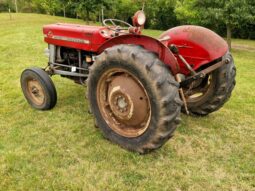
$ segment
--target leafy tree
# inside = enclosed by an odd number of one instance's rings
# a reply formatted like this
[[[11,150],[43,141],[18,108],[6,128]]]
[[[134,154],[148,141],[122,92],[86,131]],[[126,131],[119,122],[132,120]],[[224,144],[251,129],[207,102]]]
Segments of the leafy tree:
[[[176,1],[177,0],[167,0],[169,1],[163,0],[157,0],[157,6],[154,5],[156,4],[151,5],[155,7],[154,10],[155,13],[153,27],[159,29],[168,29],[175,26],[179,24],[179,23],[174,12]]]
[[[252,13],[255,7],[252,0],[213,0],[215,1],[207,0],[191,0],[188,2],[187,0],[183,0],[178,2],[176,9],[176,13],[178,18],[182,20],[186,19],[193,23],[198,23],[204,25],[210,25],[219,26],[222,22],[225,26],[227,31],[227,41],[230,49],[231,47],[231,38],[233,29],[240,27],[242,23],[245,23],[254,21],[254,13]]]
[[[179,22],[181,22],[183,24],[198,24],[197,19],[198,21],[198,11],[192,7],[194,7],[195,0],[178,0],[176,3],[175,9],[174,12]]]
[[[8,1],[2,0],[0,0],[0,12],[7,12],[9,8],[9,6],[7,2]]]
[[[63,12],[63,16],[66,17],[66,12],[67,10],[70,6],[72,2],[71,0],[59,0],[60,6],[62,8]]]
[[[121,20],[127,21],[135,12],[136,11],[140,9],[138,3],[133,0],[120,0],[118,4],[116,5],[115,5],[114,9],[116,9],[116,14],[114,15],[111,16]]]
[[[9,8],[11,11],[15,11],[14,1],[13,3],[12,0],[0,0],[0,12],[8,12]]]
[[[109,6],[112,2],[112,0],[75,0],[74,2],[76,5],[76,10],[85,21],[89,24],[90,19],[92,13],[98,13],[102,6],[104,6],[107,10],[109,7]]]
[[[57,11],[58,12],[60,9],[60,4],[59,0],[38,0],[38,3],[43,7],[47,14],[55,15]]]

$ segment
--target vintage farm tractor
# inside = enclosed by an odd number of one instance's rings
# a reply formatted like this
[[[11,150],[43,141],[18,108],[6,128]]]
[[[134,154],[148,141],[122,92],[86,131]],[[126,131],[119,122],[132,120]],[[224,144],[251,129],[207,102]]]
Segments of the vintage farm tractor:
[[[205,28],[197,26],[181,26],[173,28],[165,32],[157,39],[140,34],[146,19],[144,11],[138,11],[133,18],[133,25],[117,19],[107,19],[103,21],[104,26],[90,26],[71,24],[53,24],[44,26],[43,30],[45,43],[48,43],[49,62],[45,69],[35,67],[24,70],[21,76],[21,86],[25,97],[30,105],[35,109],[44,110],[52,109],[57,103],[57,95],[55,87],[50,77],[57,74],[75,81],[77,83],[87,86],[87,95],[90,105],[90,109],[95,118],[95,123],[102,131],[105,137],[115,143],[127,149],[141,153],[146,153],[163,145],[172,135],[180,120],[180,111],[197,116],[205,116],[221,108],[228,100],[235,85],[235,68],[232,57],[224,40],[214,32]]]

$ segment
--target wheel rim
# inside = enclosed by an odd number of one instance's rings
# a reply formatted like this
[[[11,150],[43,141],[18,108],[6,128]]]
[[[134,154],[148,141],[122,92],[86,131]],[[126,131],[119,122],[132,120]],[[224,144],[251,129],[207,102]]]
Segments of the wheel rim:
[[[26,84],[27,84],[26,92],[29,98],[34,104],[38,105],[42,105],[44,103],[45,99],[45,93],[40,83],[35,79],[28,79]]]
[[[206,98],[209,94],[211,94],[214,88],[215,83],[215,79],[213,77],[212,73],[208,75],[200,82],[196,81],[192,82],[189,89],[184,89],[184,93],[187,101],[189,103],[194,103],[199,102]]]
[[[126,70],[114,68],[107,71],[100,77],[99,82],[97,88],[97,101],[101,114],[105,121],[112,130],[118,134],[125,137],[137,137],[143,134],[148,129],[151,117],[151,107],[148,95],[145,89],[139,80],[133,75]]]

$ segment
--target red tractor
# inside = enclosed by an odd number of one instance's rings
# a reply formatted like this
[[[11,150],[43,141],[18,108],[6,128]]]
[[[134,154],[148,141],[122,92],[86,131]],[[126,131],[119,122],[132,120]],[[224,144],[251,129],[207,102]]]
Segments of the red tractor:
[[[138,11],[133,18],[133,25],[117,19],[107,19],[103,21],[104,26],[90,26],[58,23],[44,26],[43,30],[45,43],[48,43],[49,62],[45,69],[31,68],[24,70],[21,76],[21,86],[25,97],[30,105],[35,109],[44,110],[52,109],[57,103],[57,93],[50,76],[58,74],[88,87],[87,94],[91,111],[95,118],[96,125],[100,128],[107,139],[127,149],[141,153],[145,153],[160,147],[171,137],[180,121],[180,111],[197,116],[205,116],[221,108],[228,100],[235,85],[235,68],[232,57],[224,40],[214,32],[205,28],[197,26],[181,26],[173,28],[165,32],[157,39],[141,34],[146,18],[143,11]]]

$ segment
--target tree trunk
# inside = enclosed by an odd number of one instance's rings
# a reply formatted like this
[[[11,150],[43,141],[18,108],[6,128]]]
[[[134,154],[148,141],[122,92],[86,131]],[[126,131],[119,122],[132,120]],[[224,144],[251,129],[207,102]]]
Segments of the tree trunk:
[[[231,49],[231,43],[232,29],[231,27],[228,23],[227,26],[227,41],[229,49],[230,51]]]
[[[86,22],[89,26],[90,17],[90,14],[89,10],[86,10]]]
[[[16,13],[18,13],[18,11],[17,0],[14,1],[15,5]]]
[[[10,7],[8,10],[9,14],[10,20],[12,20],[11,11]]]
[[[66,17],[66,7],[64,5],[63,9],[64,17]]]
[[[102,18],[102,23],[104,19],[104,8],[103,6],[101,10]]]

